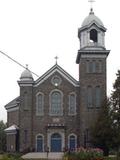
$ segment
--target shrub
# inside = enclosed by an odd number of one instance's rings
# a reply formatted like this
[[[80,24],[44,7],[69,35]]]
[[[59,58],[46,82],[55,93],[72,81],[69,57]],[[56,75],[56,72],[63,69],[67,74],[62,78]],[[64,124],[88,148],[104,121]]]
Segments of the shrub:
[[[22,160],[21,155],[19,154],[7,154],[3,156],[3,160]]]
[[[97,148],[88,148],[86,149],[82,147],[78,148],[76,150],[72,151],[70,151],[66,152],[64,157],[65,157],[66,160],[66,156],[68,160],[103,160],[103,151],[101,149]]]

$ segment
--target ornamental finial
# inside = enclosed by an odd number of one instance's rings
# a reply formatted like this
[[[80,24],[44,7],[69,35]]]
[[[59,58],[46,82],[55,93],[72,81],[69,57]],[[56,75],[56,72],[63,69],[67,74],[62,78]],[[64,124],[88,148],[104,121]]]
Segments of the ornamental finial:
[[[90,10],[92,14],[93,12],[93,3],[96,1],[94,0],[89,0],[87,1],[91,3],[91,5]]]
[[[57,64],[58,56],[55,57],[56,61],[56,65]]]
[[[26,69],[28,69],[28,64],[26,64]]]

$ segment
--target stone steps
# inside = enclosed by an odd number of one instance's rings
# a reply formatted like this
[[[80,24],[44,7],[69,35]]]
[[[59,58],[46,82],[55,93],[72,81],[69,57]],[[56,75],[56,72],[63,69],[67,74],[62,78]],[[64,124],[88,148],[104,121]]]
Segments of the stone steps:
[[[37,160],[41,159],[56,160],[62,160],[62,158],[64,154],[63,152],[49,152],[47,155],[47,152],[40,152],[42,153],[38,152],[30,152],[32,153],[28,153],[22,156],[23,159],[28,160]]]

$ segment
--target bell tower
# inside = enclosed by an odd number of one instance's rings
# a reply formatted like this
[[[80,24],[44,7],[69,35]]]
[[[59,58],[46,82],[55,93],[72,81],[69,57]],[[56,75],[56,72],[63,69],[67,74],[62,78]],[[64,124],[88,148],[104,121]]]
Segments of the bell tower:
[[[85,18],[82,24],[81,28],[78,29],[78,37],[80,41],[80,50],[78,50],[77,58],[76,59],[76,63],[79,64],[79,72],[80,92],[80,120],[81,134],[80,132],[81,145],[85,146],[90,146],[91,144],[91,139],[90,130],[96,119],[99,113],[100,109],[102,103],[106,97],[106,63],[107,55],[108,57],[110,51],[105,49],[105,35],[106,29],[104,25],[100,19],[96,16],[95,15],[92,8],[91,9],[89,15]]]
[[[80,27],[78,31],[78,35],[80,42],[80,48],[82,49],[86,49],[101,50],[105,49],[105,41],[104,41],[106,29],[103,24],[101,20],[96,16],[95,16],[92,7],[91,9],[88,17],[86,17],[82,24],[82,25],[81,29]]]

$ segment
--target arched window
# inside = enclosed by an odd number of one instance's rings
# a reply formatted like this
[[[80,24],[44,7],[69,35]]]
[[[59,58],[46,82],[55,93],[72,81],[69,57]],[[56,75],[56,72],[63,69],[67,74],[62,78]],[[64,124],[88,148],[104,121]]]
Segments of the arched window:
[[[90,31],[90,40],[94,42],[94,43],[98,41],[98,37],[97,30],[93,29]]]
[[[73,134],[72,134],[68,136],[68,146],[70,150],[72,150],[76,148],[77,146],[77,136]]]
[[[93,71],[93,62],[91,60],[89,63],[89,73],[92,73]]]
[[[93,90],[91,86],[88,86],[87,89],[87,106],[88,108],[92,108],[93,106]]]
[[[75,93],[71,93],[69,96],[69,115],[75,115],[76,113],[76,94]]]
[[[95,105],[97,108],[100,107],[101,103],[101,90],[100,86],[96,86],[95,89]]]
[[[53,91],[50,96],[50,115],[57,116],[58,115],[62,115],[63,114],[62,101],[62,93],[59,91]]]
[[[86,72],[89,73],[96,73],[96,61],[94,60],[87,60],[86,63]]]
[[[43,145],[44,147],[44,139],[42,135],[38,135],[36,138],[36,151],[39,152],[43,152],[44,150]]]
[[[90,61],[88,59],[86,62],[86,72],[89,73],[90,71],[89,65]]]
[[[101,73],[102,73],[102,60],[99,60],[99,65],[98,72]]]
[[[23,102],[24,104],[24,110],[28,110],[29,109],[28,102],[28,97],[27,92],[24,92],[24,98]]]
[[[92,62],[92,72],[95,73],[96,73],[96,61],[94,59]]]
[[[36,96],[36,115],[43,115],[44,113],[44,97],[42,93],[38,93]]]

